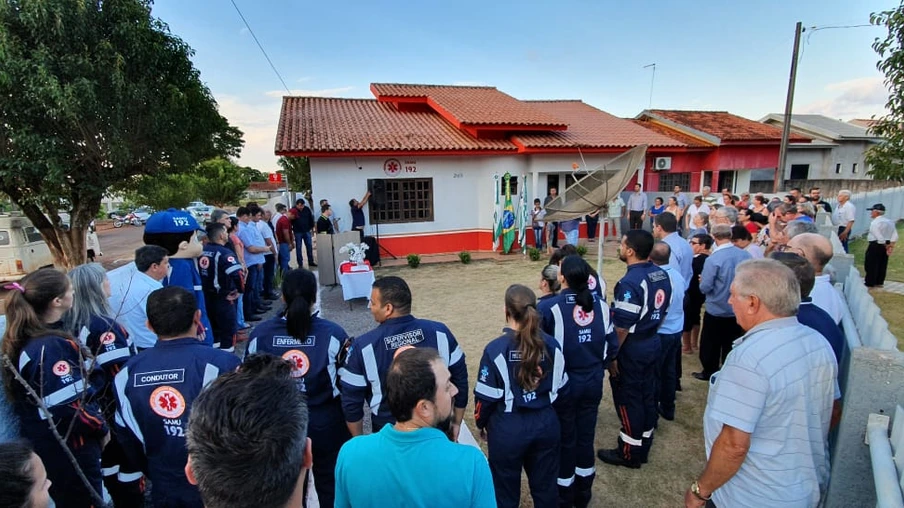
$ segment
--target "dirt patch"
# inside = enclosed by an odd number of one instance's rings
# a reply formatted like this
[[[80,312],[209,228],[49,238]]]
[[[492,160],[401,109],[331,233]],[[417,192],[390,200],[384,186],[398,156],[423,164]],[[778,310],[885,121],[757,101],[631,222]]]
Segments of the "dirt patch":
[[[479,359],[486,344],[499,335],[505,323],[503,305],[504,292],[509,285],[519,283],[537,289],[544,261],[532,262],[519,257],[510,259],[476,261],[468,265],[457,263],[422,265],[418,268],[396,267],[378,269],[377,276],[398,275],[407,281],[413,293],[413,314],[418,317],[441,321],[447,324],[465,352],[471,387],[475,381]],[[700,369],[696,356],[683,356],[683,390],[678,395],[676,420],[672,422],[661,420],[649,462],[637,471],[613,467],[597,461],[592,506],[637,507],[673,507],[682,505],[684,491],[702,471],[705,455],[702,433],[702,415],[705,404],[708,384],[694,379],[689,374]],[[619,426],[607,380],[603,400],[600,406],[596,440],[596,448],[615,448]],[[617,260],[606,257],[603,272],[610,299],[614,285],[624,274],[625,265]],[[472,393],[465,415],[468,426],[474,430]],[[525,479],[522,488],[522,506],[533,506]],[[595,266],[595,257],[587,260]]]

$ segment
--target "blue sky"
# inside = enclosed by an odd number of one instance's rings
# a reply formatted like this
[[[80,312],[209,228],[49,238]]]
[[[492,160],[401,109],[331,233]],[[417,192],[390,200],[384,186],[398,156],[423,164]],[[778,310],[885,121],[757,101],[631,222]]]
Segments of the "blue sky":
[[[632,117],[650,105],[651,63],[657,63],[652,102],[653,108],[725,110],[753,119],[783,111],[795,22],[802,21],[805,27],[866,24],[871,12],[894,8],[899,2],[887,0],[677,1],[494,0],[339,1],[235,0],[290,89],[296,94],[343,97],[372,97],[368,85],[373,82],[492,85],[519,99],[579,99],[618,116]],[[221,113],[247,133],[241,162],[269,172],[276,168],[273,150],[281,98],[286,93],[229,0],[157,0],[153,13],[196,50],[194,61],[220,105]],[[818,113],[846,120],[881,113],[887,97],[870,43],[885,32],[879,28],[809,30],[804,33],[795,100],[795,113]]]

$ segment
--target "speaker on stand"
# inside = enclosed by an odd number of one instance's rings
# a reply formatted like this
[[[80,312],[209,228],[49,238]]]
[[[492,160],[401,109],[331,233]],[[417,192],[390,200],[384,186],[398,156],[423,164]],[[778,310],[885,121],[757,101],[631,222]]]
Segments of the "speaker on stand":
[[[380,245],[380,232],[379,234],[380,215],[379,211],[383,209],[386,205],[386,188],[384,180],[380,179],[368,180],[371,196],[368,203],[376,213],[372,214],[376,237],[375,242],[377,251],[376,258],[379,263],[380,251],[384,252],[395,260],[398,259],[391,251]]]

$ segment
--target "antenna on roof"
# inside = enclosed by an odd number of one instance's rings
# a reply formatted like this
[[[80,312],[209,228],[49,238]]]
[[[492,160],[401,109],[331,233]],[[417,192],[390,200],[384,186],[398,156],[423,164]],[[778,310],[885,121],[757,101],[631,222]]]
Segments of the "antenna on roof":
[[[652,67],[652,74],[650,92],[649,104],[648,108],[652,108],[653,89],[655,81],[655,77],[656,63],[652,63],[643,67],[644,69]]]

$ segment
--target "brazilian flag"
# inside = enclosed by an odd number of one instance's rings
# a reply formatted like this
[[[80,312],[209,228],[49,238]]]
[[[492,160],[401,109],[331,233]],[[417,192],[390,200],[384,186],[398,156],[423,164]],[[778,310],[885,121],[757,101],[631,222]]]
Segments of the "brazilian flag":
[[[503,251],[508,255],[514,242],[515,236],[515,216],[511,196],[511,177],[510,173],[506,173],[503,177],[505,192],[505,201],[502,215],[496,226],[495,237],[503,236]]]

